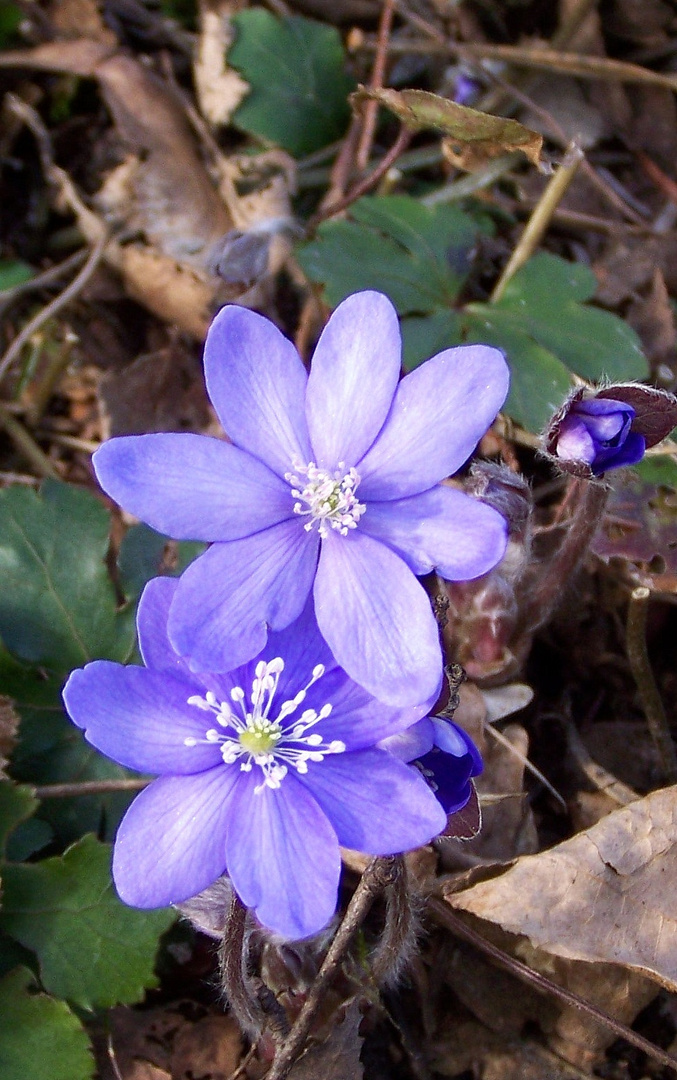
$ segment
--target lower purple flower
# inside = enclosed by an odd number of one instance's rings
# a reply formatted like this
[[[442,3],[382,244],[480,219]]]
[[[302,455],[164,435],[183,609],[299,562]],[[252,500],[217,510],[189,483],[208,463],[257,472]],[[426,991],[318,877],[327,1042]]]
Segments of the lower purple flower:
[[[470,799],[472,791],[471,778],[482,773],[483,763],[477,747],[464,730],[452,722],[439,717],[426,717],[405,731],[388,737],[379,744],[401,760],[407,762],[415,761],[447,816],[455,813],[464,808]]]
[[[159,775],[130,805],[116,836],[112,873],[121,899],[132,906],[151,908],[185,901],[227,873],[238,895],[266,927],[291,940],[310,936],[325,926],[335,912],[340,869],[339,844],[371,854],[393,854],[425,844],[445,827],[446,814],[419,773],[374,744],[420,721],[427,706],[392,708],[379,703],[339,668],[318,631],[310,604],[290,628],[270,634],[266,648],[249,663],[227,674],[194,673],[172,647],[167,634],[168,615],[178,582],[162,578],[149,582],[140,601],[137,623],[144,668],[97,660],[71,674],[63,694],[68,713],[92,745],[126,767]]]

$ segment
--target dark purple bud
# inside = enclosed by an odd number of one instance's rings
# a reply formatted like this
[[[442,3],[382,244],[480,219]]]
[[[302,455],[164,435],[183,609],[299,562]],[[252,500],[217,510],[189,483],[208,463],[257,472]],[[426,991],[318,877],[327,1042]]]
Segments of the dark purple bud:
[[[580,477],[590,479],[614,468],[635,464],[643,457],[647,443],[647,438],[638,421],[636,408],[621,396],[624,387],[610,387],[595,393],[581,387],[573,393],[554,417],[543,436],[543,449],[550,460],[564,471]],[[646,411],[647,419],[651,414],[650,406]],[[616,389],[620,392],[618,397],[614,396]]]
[[[483,767],[481,756],[472,739],[458,725],[439,717],[431,717],[434,728],[434,747],[418,760],[418,766],[432,788],[438,800],[447,814],[452,815],[465,807],[471,797],[472,790],[471,778],[480,774]]]

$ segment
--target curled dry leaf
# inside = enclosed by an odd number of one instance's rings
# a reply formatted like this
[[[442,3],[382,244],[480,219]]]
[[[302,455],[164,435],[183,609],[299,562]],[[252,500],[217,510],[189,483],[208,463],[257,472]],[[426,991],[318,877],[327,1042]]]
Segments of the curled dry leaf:
[[[586,832],[537,855],[520,857],[504,875],[447,897],[449,905],[496,924],[511,933],[526,936],[534,946],[560,957],[591,962],[615,963],[647,975],[673,991],[677,990],[677,897],[673,888],[677,866],[677,786],[670,786],[610,814]]]
[[[377,101],[396,115],[412,131],[435,130],[448,137],[444,145],[454,166],[472,172],[482,167],[490,160],[507,152],[519,150],[535,165],[539,167],[543,136],[514,120],[487,114],[426,91],[414,90],[371,89],[361,86],[350,98],[356,108],[369,99]]]
[[[194,67],[195,87],[202,115],[213,125],[225,125],[248,92],[248,85],[238,72],[227,66],[226,56],[233,39],[232,16],[244,6],[239,0],[199,0],[199,32]]]

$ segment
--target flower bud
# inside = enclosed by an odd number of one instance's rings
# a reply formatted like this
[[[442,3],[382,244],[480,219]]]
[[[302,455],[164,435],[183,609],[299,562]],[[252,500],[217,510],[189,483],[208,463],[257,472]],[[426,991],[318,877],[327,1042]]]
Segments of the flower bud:
[[[591,479],[611,469],[634,464],[641,460],[646,449],[663,440],[677,422],[677,398],[664,391],[636,384],[617,384],[595,391],[582,387],[573,392],[544,431],[542,447],[547,457],[562,470],[583,478]]]

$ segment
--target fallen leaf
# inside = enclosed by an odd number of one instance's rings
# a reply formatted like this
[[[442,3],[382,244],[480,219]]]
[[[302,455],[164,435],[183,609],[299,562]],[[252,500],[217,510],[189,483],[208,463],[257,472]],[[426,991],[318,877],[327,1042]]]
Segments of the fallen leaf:
[[[592,828],[540,854],[520,857],[505,874],[445,898],[451,906],[501,926],[504,930],[527,937],[532,945],[557,956],[590,962],[616,963],[646,975],[673,991],[677,990],[677,897],[673,885],[677,871],[677,786],[657,791],[606,816]]]
[[[348,1005],[342,1020],[334,1025],[326,1041],[309,1049],[296,1063],[289,1074],[289,1080],[335,1080],[362,1080],[364,1072],[360,1056],[363,1041],[358,1030],[362,1019],[357,998]]]
[[[195,1078],[209,1076],[211,1080],[227,1080],[238,1066],[242,1052],[242,1038],[237,1022],[230,1016],[209,1015],[199,1020],[194,1024],[183,1026],[178,1032],[174,1040],[171,1067],[172,1080],[195,1080]]]
[[[623,474],[613,478],[611,491],[602,521],[591,543],[591,550],[603,559],[621,557],[632,562],[649,564],[658,555],[664,564],[660,572],[663,577],[677,574],[677,498],[674,491],[646,481],[638,473],[623,469]]]
[[[448,136],[443,148],[455,165],[468,171],[479,169],[492,159],[507,152],[519,150],[535,165],[539,167],[543,136],[514,120],[487,114],[426,91],[416,90],[369,89],[361,86],[349,99],[359,108],[365,100],[376,100],[396,115],[406,127],[414,131],[431,129]]]
[[[242,8],[242,3],[237,0],[200,0],[198,19],[199,33],[195,55],[194,72],[195,87],[202,115],[212,124],[216,126],[227,124],[235,110],[247,94],[249,86],[239,73],[227,65],[226,56],[234,37],[231,20],[233,15]]]

